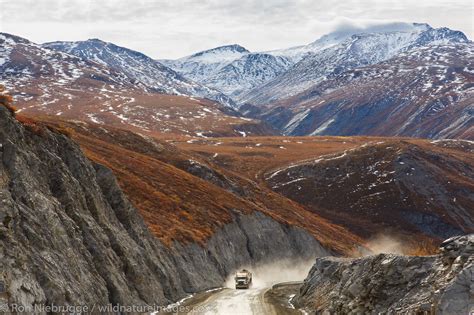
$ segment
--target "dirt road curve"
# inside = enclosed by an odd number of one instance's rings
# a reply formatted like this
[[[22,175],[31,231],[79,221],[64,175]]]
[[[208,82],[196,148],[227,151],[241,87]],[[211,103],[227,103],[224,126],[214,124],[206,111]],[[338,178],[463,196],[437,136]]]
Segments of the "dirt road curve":
[[[234,289],[235,285],[233,274],[224,282],[224,287],[197,293],[190,297],[184,299],[169,306],[163,312],[155,313],[158,315],[168,314],[219,315],[300,315],[305,313],[295,309],[290,301],[299,291],[302,285],[302,281],[306,276],[313,263],[313,260],[299,262],[291,262],[281,261],[251,268],[254,276],[251,288],[238,290]]]
[[[196,305],[192,305],[195,312],[191,314],[215,315],[228,314],[240,314],[244,315],[249,314],[256,314],[260,315],[265,314],[276,315],[278,314],[272,305],[265,303],[264,295],[267,289],[255,289],[241,290],[226,289],[214,294],[204,301]]]
[[[191,312],[181,314],[217,315],[227,315],[231,314],[248,315],[284,315],[303,314],[298,311],[290,308],[287,299],[281,303],[275,297],[270,294],[270,288],[251,288],[247,290],[238,290],[226,288],[204,297],[199,298],[195,300],[191,299],[186,303]]]

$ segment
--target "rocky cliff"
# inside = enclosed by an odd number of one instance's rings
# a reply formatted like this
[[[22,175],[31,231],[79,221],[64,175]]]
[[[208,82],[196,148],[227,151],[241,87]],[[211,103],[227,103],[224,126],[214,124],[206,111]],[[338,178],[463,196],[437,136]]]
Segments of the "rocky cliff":
[[[315,239],[302,229],[281,224],[260,212],[241,216],[237,210],[232,222],[221,227],[202,246],[194,243],[164,245],[150,233],[142,218],[121,191],[112,172],[104,166],[91,163],[83,154],[78,145],[56,129],[30,123],[18,123],[6,108],[0,106],[0,260],[0,305],[17,304],[29,307],[40,304],[47,305],[119,304],[123,305],[166,304],[189,293],[221,285],[227,275],[242,264],[258,263],[279,258],[322,256],[328,253]]]
[[[435,256],[420,257],[400,256],[384,254],[356,259],[328,258],[318,258],[313,266],[300,291],[294,299],[295,304],[299,307],[303,307],[311,313],[348,314],[397,314],[401,313],[416,314],[467,314],[474,311],[474,234],[450,238],[441,244],[440,254]]]

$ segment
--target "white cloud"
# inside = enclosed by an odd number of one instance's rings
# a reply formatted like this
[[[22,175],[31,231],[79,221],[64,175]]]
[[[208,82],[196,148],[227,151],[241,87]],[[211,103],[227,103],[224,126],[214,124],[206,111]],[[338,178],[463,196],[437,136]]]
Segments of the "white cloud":
[[[239,43],[251,50],[268,50],[308,43],[329,32],[350,27],[364,28],[386,22],[398,21],[407,22],[426,22],[436,27],[443,26],[461,30],[470,38],[474,37],[473,1],[469,0],[348,0],[342,1],[320,0],[200,0],[26,0],[0,0],[0,30],[28,38],[36,42],[59,40],[81,40],[96,37],[142,51],[156,58],[174,58],[223,44]]]

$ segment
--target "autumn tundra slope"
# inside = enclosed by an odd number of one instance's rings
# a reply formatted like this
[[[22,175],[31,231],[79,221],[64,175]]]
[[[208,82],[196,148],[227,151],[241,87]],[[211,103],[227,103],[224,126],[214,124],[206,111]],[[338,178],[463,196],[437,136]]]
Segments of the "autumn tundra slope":
[[[267,188],[240,173],[215,164],[211,159],[183,150],[167,141],[145,136],[121,129],[92,124],[43,119],[49,124],[62,126],[73,129],[73,137],[82,147],[89,158],[108,167],[113,171],[125,193],[140,211],[153,232],[167,244],[177,240],[184,242],[206,242],[218,229],[235,220],[239,215],[260,212],[287,226],[299,227],[307,231],[328,248],[337,252],[349,252],[351,248],[362,240],[339,226],[334,225],[298,204]],[[182,140],[188,145],[195,141]]]
[[[265,179],[272,189],[302,204],[316,207],[319,214],[323,208],[324,216],[347,227],[360,235],[372,235],[377,232],[392,231],[404,231],[407,235],[421,233],[442,239],[474,231],[474,182],[474,146],[471,142],[450,140],[435,142],[387,139],[379,142],[362,146],[336,154],[322,156],[313,160],[300,162],[265,174]]]
[[[63,121],[62,124],[74,130],[74,137],[82,146],[90,158],[109,167],[115,172],[124,191],[141,212],[157,236],[168,242],[174,239],[202,241],[212,235],[217,227],[232,221],[236,209],[244,213],[259,211],[292,226],[299,226],[309,231],[323,244],[337,250],[347,249],[347,245],[356,239],[369,240],[384,231],[408,240],[415,235],[428,242],[436,243],[449,236],[474,231],[472,207],[474,188],[471,181],[474,161],[472,143],[465,141],[439,141],[362,137],[274,137],[159,140],[119,129],[91,124]],[[345,236],[331,237],[333,229]],[[343,226],[346,230],[339,230],[336,226]]]
[[[184,141],[175,144],[179,147],[207,158],[219,166],[253,179],[258,183],[295,201],[321,216],[344,227],[363,238],[367,239],[384,232],[410,239],[414,234],[438,241],[453,235],[471,233],[474,228],[473,198],[474,194],[474,148],[472,142],[463,140],[428,140],[401,138],[360,137],[261,137],[242,139],[206,139],[191,143]]]

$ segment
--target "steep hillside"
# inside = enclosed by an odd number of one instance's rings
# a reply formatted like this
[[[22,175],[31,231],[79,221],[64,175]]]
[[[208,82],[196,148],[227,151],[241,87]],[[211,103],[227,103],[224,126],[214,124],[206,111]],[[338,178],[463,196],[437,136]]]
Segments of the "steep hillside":
[[[216,165],[254,180],[261,186],[266,186],[310,209],[333,222],[342,225],[365,239],[374,237],[385,231],[411,244],[414,235],[418,236],[417,240],[430,240],[438,243],[442,239],[455,234],[471,232],[474,227],[473,198],[474,187],[472,183],[474,164],[472,142],[459,140],[439,140],[433,141],[402,138],[358,137],[255,137],[236,139],[203,139],[195,142],[175,141],[175,145],[195,155],[210,159]]]
[[[176,240],[183,242],[204,242],[215,233],[216,229],[233,221],[236,215],[260,212],[287,226],[299,226],[313,235],[327,248],[340,252],[347,252],[360,240],[344,230],[282,196],[258,185],[241,174],[218,166],[205,157],[187,153],[170,144],[166,141],[159,141],[150,137],[145,137],[125,130],[97,125],[63,121],[59,125],[71,128],[75,131],[73,138],[79,142],[89,158],[112,169],[125,193],[139,210],[154,233],[167,244]],[[54,125],[59,124],[55,119],[46,121]],[[183,141],[189,144],[195,141]],[[335,240],[334,235],[339,235]]]
[[[346,71],[313,86],[303,93],[274,104],[269,108],[255,112],[253,115],[262,118],[286,134],[293,135],[370,135],[409,136],[431,138],[458,138],[473,139],[474,127],[472,100],[474,96],[474,70],[473,66],[474,44],[463,44],[421,47],[399,54],[396,58],[374,65]]]
[[[135,51],[96,39],[91,39],[86,41],[72,42],[55,42],[43,44],[42,47],[64,52],[73,55],[77,56],[84,60],[89,60],[103,65],[125,75],[136,85],[144,89],[167,94],[173,94],[206,98],[213,100],[230,107],[234,107],[235,103],[230,98],[216,90],[211,89],[186,79],[174,71],[149,57],[139,52]]]
[[[0,295],[0,301],[9,303],[73,305],[78,304],[163,304],[189,293],[221,285],[230,272],[239,266],[290,258],[309,258],[330,253],[347,253],[364,242],[360,237],[322,217],[344,224],[365,238],[378,231],[374,226],[377,221],[371,214],[351,209],[351,217],[362,212],[364,220],[343,221],[347,217],[334,215],[346,211],[344,196],[351,194],[349,188],[360,187],[360,202],[370,198],[377,204],[378,196],[387,193],[386,204],[415,203],[417,211],[407,211],[405,224],[392,225],[418,242],[457,230],[469,231],[472,227],[472,144],[461,141],[388,140],[384,145],[379,138],[238,138],[204,139],[198,141],[174,140],[175,145],[125,130],[92,123],[68,122],[51,117],[36,121],[18,115],[16,121],[4,107],[0,107],[1,179],[2,209],[0,241],[9,245],[0,247],[6,260],[0,280],[8,295]],[[323,187],[310,188],[325,199],[324,207],[298,200],[294,202],[265,187],[265,181],[290,188],[305,181],[294,181],[292,169],[308,168],[307,174],[321,165],[312,180],[316,182],[318,175],[335,172],[321,179]],[[321,161],[294,163],[303,158],[318,157],[325,151],[332,156],[319,157]],[[71,135],[95,163],[91,164],[73,142],[65,134]],[[330,195],[324,195],[325,189],[333,189],[331,179],[342,185]],[[267,160],[266,167],[280,166],[278,170],[260,173]],[[391,192],[397,187],[405,187],[399,198]],[[395,150],[398,157],[394,162],[384,163]],[[281,168],[292,160],[293,164],[286,173]],[[356,178],[347,184],[343,175]],[[389,220],[396,216],[383,212]],[[333,155],[344,148],[347,153]],[[363,204],[370,209],[372,201]],[[291,154],[287,150],[300,147]],[[396,181],[396,187],[387,186]]]
[[[404,29],[383,29],[379,31],[358,33],[344,36],[329,35],[310,45],[312,51],[287,71],[264,85],[248,92],[240,97],[240,103],[249,103],[255,105],[262,105],[274,102],[297,94],[335,75],[361,66],[372,65],[391,58],[402,52],[411,50],[415,47],[424,47],[435,44],[460,43],[469,42],[463,33],[444,28],[434,29],[425,24],[413,24],[409,27]]]
[[[67,118],[125,127],[145,133],[167,133],[176,135],[205,136],[253,134],[273,134],[273,130],[257,121],[239,118],[236,112],[220,104],[207,100],[184,96],[160,94],[152,91],[140,81],[134,79],[122,68],[113,63],[113,58],[109,56],[109,50],[104,51],[103,57],[110,65],[103,61],[95,62],[97,58],[85,59],[61,52],[45,48],[18,37],[2,34],[0,38],[0,79],[8,88],[15,98],[15,105],[23,113],[39,115],[55,115]],[[135,62],[144,61],[145,71],[137,65],[132,67],[130,59],[125,59],[132,68],[131,72],[152,71],[152,68],[147,68],[147,57],[116,47],[119,52],[123,51],[125,55],[118,55],[124,58],[130,55],[139,58]],[[154,71],[152,75],[161,76],[160,71]],[[120,63],[124,68],[125,64]]]
[[[78,146],[59,133],[23,126],[14,120],[4,107],[0,105],[0,179],[1,208],[0,241],[0,250],[3,262],[0,280],[2,287],[0,302],[31,307],[36,304],[52,305],[86,305],[116,303],[127,304],[164,303],[170,299],[175,299],[184,293],[171,253],[150,234],[136,211],[123,196],[111,173],[101,166],[91,164],[82,154]]]
[[[346,227],[360,236],[368,236],[380,233],[403,233],[407,235],[424,234],[435,238],[442,239],[455,235],[474,232],[474,224],[474,146],[472,142],[457,140],[430,142],[418,140],[386,140],[367,144],[335,154],[324,155],[311,160],[301,161],[266,173],[265,178],[269,186],[274,190],[304,205],[315,208],[315,212]]]

